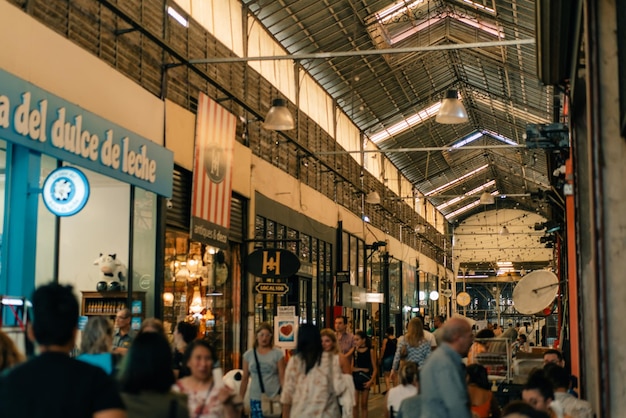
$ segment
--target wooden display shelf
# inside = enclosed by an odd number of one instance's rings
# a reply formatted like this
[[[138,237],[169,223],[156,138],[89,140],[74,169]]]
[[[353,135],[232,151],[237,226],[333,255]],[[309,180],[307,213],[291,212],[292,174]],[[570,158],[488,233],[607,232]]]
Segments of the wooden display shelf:
[[[127,306],[128,296],[128,292],[108,292],[86,291],[82,291],[81,315],[86,316],[92,316],[96,315],[107,316],[114,316],[122,308],[130,308],[132,316],[143,318],[146,309],[145,302],[145,292],[132,292],[132,302],[140,302],[140,307],[139,312],[136,312],[136,306]]]

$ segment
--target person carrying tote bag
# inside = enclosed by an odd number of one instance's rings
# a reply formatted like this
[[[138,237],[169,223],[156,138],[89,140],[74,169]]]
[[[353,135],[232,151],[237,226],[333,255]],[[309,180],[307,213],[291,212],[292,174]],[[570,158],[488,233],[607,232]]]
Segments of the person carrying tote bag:
[[[280,408],[274,412],[269,408],[272,403],[267,401],[271,398],[279,399],[279,395],[283,382],[285,367],[285,359],[282,351],[273,347],[273,328],[267,323],[261,323],[257,329],[254,347],[243,354],[243,375],[240,390],[240,394],[243,400],[249,385],[250,413],[250,418],[268,418],[280,416]],[[263,400],[265,400],[265,408],[263,408]],[[275,407],[280,405],[272,405]]]
[[[265,418],[280,418],[282,414],[282,406],[280,402],[280,390],[276,395],[272,396],[268,396],[265,391],[263,380],[263,375],[260,368],[257,353],[255,348],[254,350],[256,364],[261,391],[261,406],[262,416]]]

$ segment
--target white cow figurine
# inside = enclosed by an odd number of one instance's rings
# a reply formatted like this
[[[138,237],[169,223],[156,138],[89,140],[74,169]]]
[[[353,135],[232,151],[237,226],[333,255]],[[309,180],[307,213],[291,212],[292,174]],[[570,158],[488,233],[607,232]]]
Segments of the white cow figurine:
[[[121,261],[116,258],[116,254],[104,254],[100,253],[100,256],[94,261],[93,265],[98,265],[100,270],[102,274],[102,279],[109,281],[114,280],[124,281],[126,276],[126,267]]]

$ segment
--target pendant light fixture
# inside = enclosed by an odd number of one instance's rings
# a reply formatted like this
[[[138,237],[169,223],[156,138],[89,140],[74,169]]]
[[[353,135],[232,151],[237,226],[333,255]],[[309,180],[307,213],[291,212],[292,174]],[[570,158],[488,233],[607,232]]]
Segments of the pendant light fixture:
[[[366,195],[365,202],[369,204],[380,204],[381,202],[381,198],[378,192],[374,191],[372,191]]]
[[[495,200],[494,196],[489,193],[485,191],[485,192],[482,193],[480,197],[480,204],[484,205],[488,205],[495,204]]]
[[[468,115],[462,103],[458,98],[458,94],[457,90],[448,90],[445,97],[442,101],[440,109],[436,117],[436,122],[443,124],[458,124],[468,122]]]
[[[273,99],[272,106],[268,112],[262,127],[269,130],[282,131],[287,130],[291,130],[295,128],[295,123],[291,113],[287,107],[284,99]]]

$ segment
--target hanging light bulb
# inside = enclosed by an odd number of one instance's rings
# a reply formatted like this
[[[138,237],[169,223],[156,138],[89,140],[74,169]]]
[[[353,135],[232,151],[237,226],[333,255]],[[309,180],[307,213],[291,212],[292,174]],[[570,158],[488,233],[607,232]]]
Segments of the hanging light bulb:
[[[167,292],[163,293],[163,298],[164,306],[173,306],[174,296],[175,295],[171,292]]]

